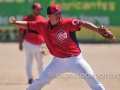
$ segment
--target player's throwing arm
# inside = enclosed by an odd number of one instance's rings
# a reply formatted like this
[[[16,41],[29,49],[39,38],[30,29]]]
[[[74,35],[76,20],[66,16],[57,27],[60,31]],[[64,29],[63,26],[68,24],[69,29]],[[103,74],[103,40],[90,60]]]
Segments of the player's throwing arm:
[[[94,26],[94,24],[88,22],[86,23],[86,22],[84,23],[83,27],[90,29],[89,29],[99,33],[100,35],[102,35],[104,38],[108,39],[109,41],[115,41],[116,40],[114,34],[109,29],[102,25],[100,27],[97,28],[96,26]],[[16,26],[27,29],[27,22],[26,21],[16,21],[16,18],[14,16],[12,16],[9,18],[9,23],[16,25]],[[94,30],[91,28],[91,26],[96,27],[96,30]],[[77,23],[76,21],[75,23]],[[89,26],[90,25],[90,27]],[[89,23],[89,24],[88,23]],[[87,24],[88,24],[88,25]],[[92,25],[91,24],[92,24]]]
[[[14,16],[10,16],[12,17],[9,17],[9,21],[8,19],[9,23],[22,28],[27,29],[27,21],[17,21],[15,17]]]

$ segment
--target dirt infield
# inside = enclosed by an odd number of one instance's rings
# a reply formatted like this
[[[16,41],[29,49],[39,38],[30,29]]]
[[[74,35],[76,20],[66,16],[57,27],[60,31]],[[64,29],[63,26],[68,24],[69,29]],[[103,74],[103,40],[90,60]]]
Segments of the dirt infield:
[[[93,70],[97,77],[98,75],[99,79],[106,89],[107,90],[120,90],[120,44],[80,44],[83,56],[84,56],[85,60],[89,63]],[[24,51],[22,52],[21,53],[18,49],[18,44],[16,43],[0,43],[0,90],[26,90],[26,89],[28,86],[27,82],[27,78],[25,70],[25,58]],[[80,78],[79,79],[73,78],[59,78],[55,79],[50,83],[43,88],[42,90],[91,90],[84,80]],[[44,68],[49,64],[53,56],[49,55],[45,57],[44,58]],[[38,78],[37,66],[35,60],[34,61],[33,68],[33,72],[34,78]]]

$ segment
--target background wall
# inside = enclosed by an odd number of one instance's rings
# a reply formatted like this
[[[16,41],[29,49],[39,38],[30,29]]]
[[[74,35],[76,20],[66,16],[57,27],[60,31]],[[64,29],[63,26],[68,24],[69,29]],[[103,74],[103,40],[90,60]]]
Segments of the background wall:
[[[24,16],[30,14],[31,12],[31,7],[33,3],[37,2],[41,3],[41,4],[43,8],[41,12],[42,15],[47,18],[46,10],[49,5],[53,3],[55,3],[59,4],[64,11],[63,14],[64,17],[71,17],[83,20],[86,20],[91,22],[99,26],[100,25],[104,25],[108,27],[115,35],[117,39],[116,43],[117,42],[120,42],[120,34],[119,36],[120,30],[118,29],[120,29],[119,25],[120,23],[120,19],[119,14],[120,16],[119,7],[120,9],[119,0],[45,0],[47,1],[43,0],[0,0],[0,42],[17,41],[17,27],[15,27],[9,24],[8,21],[9,16],[15,15],[14,16],[18,19],[16,20],[21,20]],[[81,32],[77,32],[77,37],[80,42],[109,42],[96,33],[93,32],[85,29],[82,29]]]

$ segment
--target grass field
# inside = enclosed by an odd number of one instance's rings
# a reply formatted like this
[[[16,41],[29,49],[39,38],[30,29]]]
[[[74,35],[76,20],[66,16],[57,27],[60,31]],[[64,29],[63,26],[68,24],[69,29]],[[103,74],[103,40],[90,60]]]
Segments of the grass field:
[[[16,43],[0,43],[0,90],[27,90],[25,89],[29,86],[27,83],[27,78],[25,68],[25,58],[24,51],[22,52],[21,53],[18,49],[18,44]],[[90,65],[95,73],[104,73],[104,74],[109,72],[113,74],[117,73],[120,73],[120,48],[120,44],[80,44],[80,46],[82,50],[82,54],[83,54],[85,59]],[[78,79],[71,78],[67,79],[59,78],[60,79],[55,79],[50,83],[43,88],[42,90],[91,90],[84,80],[80,78]],[[108,78],[110,77],[104,77],[98,78],[107,90],[120,90],[120,74],[119,75],[119,77],[114,77]],[[44,68],[49,64],[52,59],[52,57],[53,56],[49,55],[45,57],[44,58]],[[34,79],[38,78],[37,66],[35,60],[33,66],[33,71]]]

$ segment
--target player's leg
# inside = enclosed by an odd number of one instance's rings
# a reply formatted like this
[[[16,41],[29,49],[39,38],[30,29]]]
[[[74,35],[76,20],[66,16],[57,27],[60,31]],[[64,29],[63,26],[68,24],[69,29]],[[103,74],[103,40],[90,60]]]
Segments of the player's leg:
[[[88,64],[84,59],[82,56],[83,55],[80,55],[74,58],[70,58],[74,60],[71,60],[70,64],[69,62],[69,67],[70,71],[79,75],[82,76],[82,77],[88,84],[91,88],[93,90],[105,90],[102,84],[98,81],[93,72],[91,68]]]
[[[33,79],[32,72],[32,66],[34,53],[31,46],[28,42],[24,41],[24,45],[26,57],[26,70],[28,78],[28,82],[29,84],[32,83]]]
[[[56,77],[57,73],[64,73],[66,69],[65,68],[64,63],[60,63],[63,61],[57,59],[57,58],[54,57],[52,61],[43,72],[41,76],[30,85],[27,90],[41,90],[41,88],[47,84]]]
[[[39,75],[40,76],[43,70],[43,56],[39,49],[40,47],[36,50],[35,55],[35,57],[38,65],[38,69]]]

